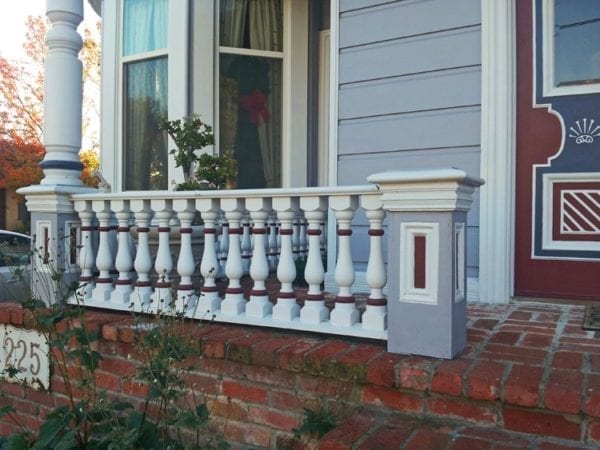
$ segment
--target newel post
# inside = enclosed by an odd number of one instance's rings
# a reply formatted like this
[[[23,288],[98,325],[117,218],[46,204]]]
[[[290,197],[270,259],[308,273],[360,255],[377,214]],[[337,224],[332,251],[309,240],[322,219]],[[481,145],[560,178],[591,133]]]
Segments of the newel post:
[[[32,287],[35,294],[49,304],[61,300],[55,293],[57,287],[50,277],[49,263],[58,269],[66,269],[65,283],[77,276],[77,256],[72,247],[78,245],[79,221],[71,199],[72,194],[92,191],[83,185],[79,177],[83,167],[78,156],[81,146],[82,100],[82,65],[78,57],[83,41],[76,29],[83,19],[83,0],[46,0],[46,14],[51,23],[46,38],[48,53],[45,62],[44,109],[43,139],[46,155],[41,163],[43,178],[40,184],[19,189],[19,193],[25,195],[27,208],[31,214],[31,232],[36,250],[33,267]],[[42,257],[48,257],[47,262],[41,263]]]
[[[369,177],[367,181],[377,184],[381,192],[383,208],[388,212],[388,351],[395,353],[414,354],[443,358],[452,358],[466,347],[466,216],[471,206],[475,189],[484,182],[457,169],[440,170],[389,172],[379,173]]]

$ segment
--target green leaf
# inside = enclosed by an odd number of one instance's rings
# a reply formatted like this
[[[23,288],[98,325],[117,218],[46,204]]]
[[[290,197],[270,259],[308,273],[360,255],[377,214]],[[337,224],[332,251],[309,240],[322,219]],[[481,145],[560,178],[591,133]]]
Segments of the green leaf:
[[[196,407],[196,414],[200,419],[203,422],[208,421],[209,417],[209,411],[206,404],[202,403]]]

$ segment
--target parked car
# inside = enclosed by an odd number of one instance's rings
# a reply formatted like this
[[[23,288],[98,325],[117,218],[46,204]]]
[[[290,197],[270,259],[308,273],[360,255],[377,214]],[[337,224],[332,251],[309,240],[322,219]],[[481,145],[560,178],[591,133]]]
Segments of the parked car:
[[[30,271],[31,237],[23,234],[4,230],[0,230],[0,301],[17,301],[25,298],[29,290]]]

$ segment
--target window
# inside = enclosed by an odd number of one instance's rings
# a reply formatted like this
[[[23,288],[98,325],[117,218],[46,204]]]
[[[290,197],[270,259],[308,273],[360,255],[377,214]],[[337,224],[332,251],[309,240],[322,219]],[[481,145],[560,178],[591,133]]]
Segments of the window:
[[[166,133],[158,129],[159,119],[167,116],[168,74],[168,0],[123,0],[123,39],[122,50],[123,72],[123,133],[124,161],[123,186],[125,190],[154,190],[167,188],[168,166],[167,140]]]
[[[546,95],[565,95],[598,92],[600,88],[600,8],[598,8],[598,0],[544,0],[544,14],[545,21],[544,32],[544,86]]]

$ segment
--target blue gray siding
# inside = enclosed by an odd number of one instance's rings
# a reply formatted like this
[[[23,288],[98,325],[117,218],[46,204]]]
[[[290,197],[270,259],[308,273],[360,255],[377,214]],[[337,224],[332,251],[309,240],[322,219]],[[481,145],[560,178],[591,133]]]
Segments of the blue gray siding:
[[[475,176],[479,176],[480,152],[481,53],[481,21],[480,0],[340,0],[339,111],[338,146],[338,181],[340,185],[364,183],[367,176],[380,171],[403,169],[457,167]],[[468,217],[468,276],[477,276],[479,207],[477,201]]]

